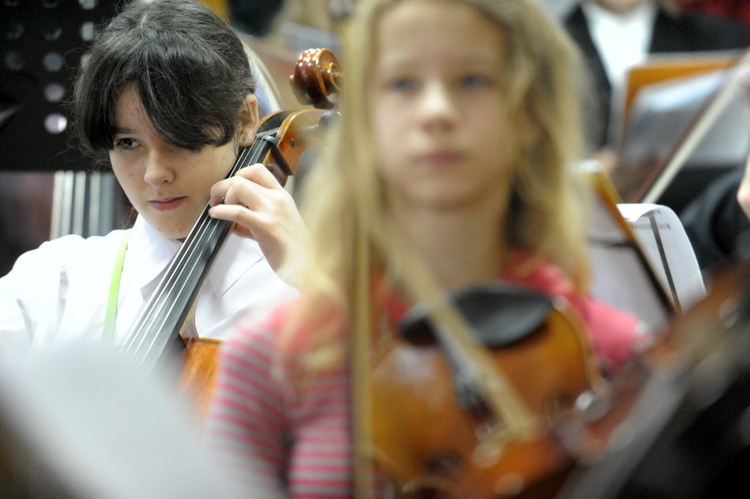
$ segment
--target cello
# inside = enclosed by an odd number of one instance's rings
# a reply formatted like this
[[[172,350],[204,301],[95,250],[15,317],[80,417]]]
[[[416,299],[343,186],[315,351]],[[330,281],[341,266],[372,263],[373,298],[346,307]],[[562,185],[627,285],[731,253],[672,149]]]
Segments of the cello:
[[[199,338],[183,339],[180,332],[193,310],[199,290],[215,259],[233,228],[234,223],[210,217],[208,204],[196,222],[133,326],[123,349],[125,353],[134,357],[141,368],[150,373],[161,366],[171,364],[176,360],[182,364],[180,387],[195,397],[200,415],[205,412],[215,378],[218,340]],[[333,100],[338,89],[338,61],[333,53],[325,49],[309,49],[301,53],[290,80],[302,102],[314,106],[293,111],[278,111],[263,118],[252,145],[241,150],[227,177],[232,176],[243,167],[262,162],[284,186],[289,176],[294,175],[306,150],[319,142],[327,110],[333,107]]]

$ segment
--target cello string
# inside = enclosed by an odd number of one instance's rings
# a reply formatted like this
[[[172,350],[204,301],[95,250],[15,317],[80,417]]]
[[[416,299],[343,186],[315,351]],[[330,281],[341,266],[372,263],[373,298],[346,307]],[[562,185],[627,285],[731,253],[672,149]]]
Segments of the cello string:
[[[160,317],[169,317],[164,311],[166,307],[174,307],[178,301],[173,299],[176,283],[182,283],[183,287],[189,282],[190,275],[196,268],[195,260],[201,254],[196,252],[195,248],[204,247],[225,221],[211,218],[208,214],[208,205],[201,215],[167,270],[166,279],[162,280],[145,310],[145,314],[140,318],[132,334],[133,341],[126,346],[126,350],[136,353],[140,351],[145,358],[154,349],[154,345],[167,333],[154,335],[147,334],[154,328],[144,326],[158,321]],[[264,152],[264,141],[256,139],[250,147],[242,149],[227,177],[234,175],[238,170],[260,160]],[[275,132],[279,129],[273,129],[258,135],[267,135]],[[179,296],[184,296],[184,290],[180,290]],[[160,327],[157,332],[164,331]],[[144,343],[150,338],[149,344]]]
[[[174,291],[179,283],[185,284],[189,281],[190,270],[196,268],[192,261],[199,256],[195,249],[197,247],[205,246],[209,231],[223,221],[211,218],[208,214],[208,207],[199,218],[196,224],[178,253],[173,264],[167,272],[167,279],[162,281],[155,295],[154,303],[159,305],[149,309],[144,322],[157,322],[158,318],[168,316],[164,311],[165,307],[173,307],[176,302],[174,298]],[[233,175],[240,168],[247,165],[248,160],[259,155],[257,151],[256,142],[251,147],[243,149],[228,176]],[[147,335],[151,328],[142,328],[140,345],[142,346],[144,341],[150,337],[151,341],[147,348],[146,352],[151,351],[160,335]]]

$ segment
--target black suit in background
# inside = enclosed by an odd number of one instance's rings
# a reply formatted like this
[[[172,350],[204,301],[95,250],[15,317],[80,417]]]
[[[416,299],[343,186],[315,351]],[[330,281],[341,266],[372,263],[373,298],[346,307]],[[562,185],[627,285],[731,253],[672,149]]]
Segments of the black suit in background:
[[[273,30],[275,20],[280,14],[285,5],[284,0],[229,0],[228,4],[229,10],[229,19],[232,25],[241,32],[257,37],[264,37],[270,34]]]
[[[740,245],[740,235],[750,229],[750,223],[738,205],[735,196],[742,174],[743,164],[729,165],[730,171],[722,176],[710,168],[696,172],[682,172],[673,182],[659,201],[675,210],[683,223],[701,268],[706,269],[732,255]],[[717,51],[744,49],[750,47],[750,26],[734,19],[701,12],[683,11],[674,16],[659,6],[655,20],[649,50],[650,54],[684,52]],[[591,144],[595,147],[606,146],[609,132],[612,91],[604,66],[593,40],[582,8],[578,4],[563,20],[566,29],[580,48],[586,60],[595,89],[590,118]]]
[[[683,52],[720,51],[746,48],[750,46],[750,27],[737,20],[701,12],[684,11],[674,16],[659,6],[655,19],[649,51],[650,54]],[[588,23],[582,8],[579,4],[563,19],[565,27],[584,54],[595,88],[595,102],[592,103],[598,115],[590,118],[599,125],[591,140],[594,147],[606,146],[609,129],[609,114],[612,95],[612,89],[604,65],[590,33]],[[628,43],[626,39],[621,43]]]

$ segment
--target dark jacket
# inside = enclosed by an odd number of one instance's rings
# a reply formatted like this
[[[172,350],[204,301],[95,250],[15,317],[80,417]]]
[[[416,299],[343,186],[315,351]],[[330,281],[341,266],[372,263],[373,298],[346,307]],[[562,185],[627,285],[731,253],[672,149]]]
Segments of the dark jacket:
[[[655,20],[649,54],[664,53],[710,51],[741,49],[750,47],[750,27],[737,20],[703,12],[685,11],[673,16],[659,7]],[[564,19],[565,28],[583,52],[595,87],[595,100],[592,104],[598,116],[591,117],[595,124],[601,124],[591,141],[595,147],[605,145],[609,131],[609,115],[612,90],[603,64],[590,33],[586,18],[579,4]]]

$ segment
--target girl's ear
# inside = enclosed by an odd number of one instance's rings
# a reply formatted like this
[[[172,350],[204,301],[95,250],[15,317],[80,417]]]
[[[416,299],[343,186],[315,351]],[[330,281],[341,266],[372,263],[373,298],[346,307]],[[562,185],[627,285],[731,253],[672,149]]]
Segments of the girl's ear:
[[[257,96],[250,94],[245,98],[240,115],[240,130],[239,145],[242,147],[246,147],[251,146],[260,123],[258,112],[258,105]]]

